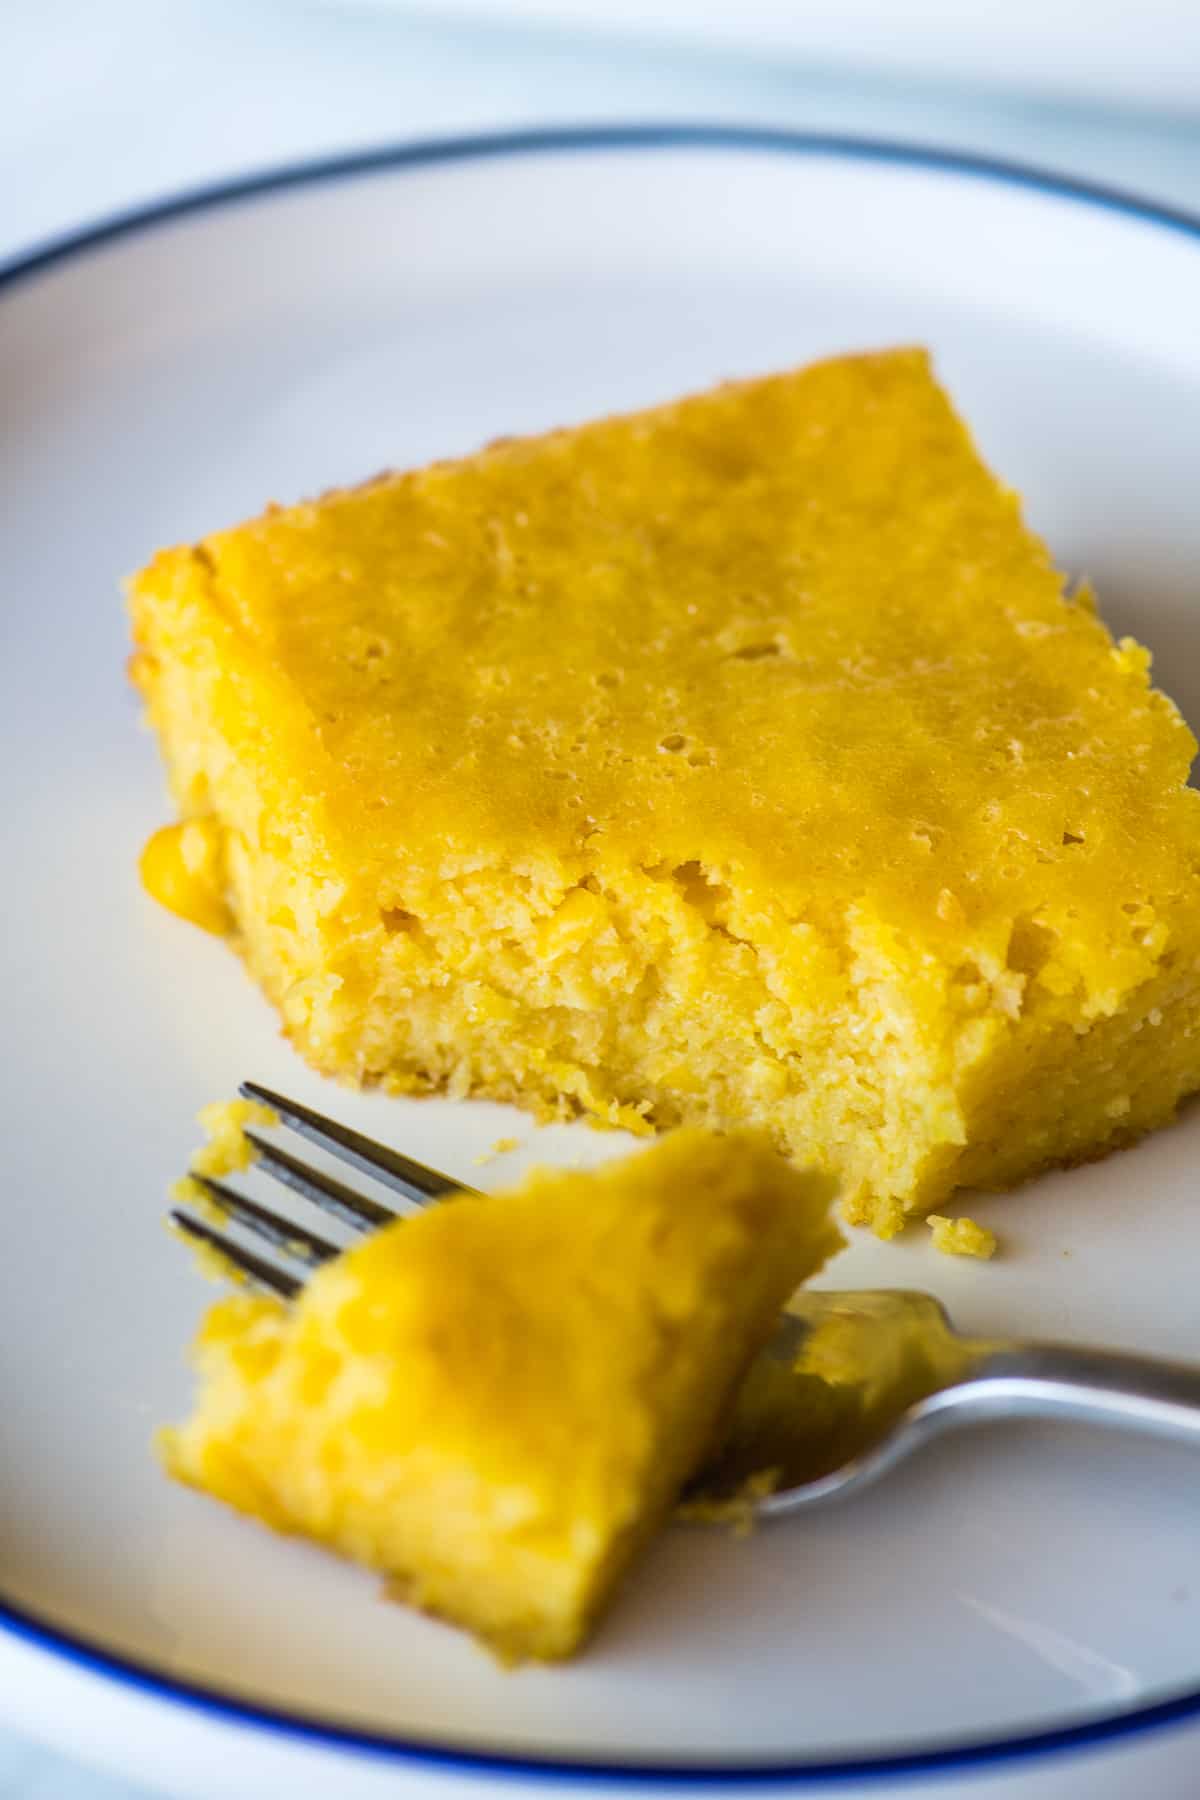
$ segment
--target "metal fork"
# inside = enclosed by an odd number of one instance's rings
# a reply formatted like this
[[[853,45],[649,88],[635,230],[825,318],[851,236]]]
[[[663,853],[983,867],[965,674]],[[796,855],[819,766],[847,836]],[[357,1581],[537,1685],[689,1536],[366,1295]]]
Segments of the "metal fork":
[[[410,1203],[422,1206],[450,1194],[477,1191],[267,1088],[249,1081],[239,1084],[239,1095],[270,1108],[283,1124],[314,1145],[378,1181]],[[243,1132],[257,1154],[255,1166],[357,1233],[365,1234],[393,1221],[397,1213],[281,1150],[253,1130]],[[242,1195],[224,1182],[194,1171],[190,1176],[204,1188],[220,1213],[278,1251],[312,1270],[339,1254],[340,1247]],[[298,1295],[304,1282],[184,1210],[175,1208],[169,1216],[176,1228],[193,1241],[213,1249],[251,1285],[289,1301]]]
[[[940,1304],[927,1294],[900,1291],[834,1292],[809,1290],[796,1295],[742,1384],[720,1454],[692,1485],[686,1498],[696,1512],[734,1500],[768,1518],[843,1496],[877,1478],[913,1451],[951,1427],[997,1418],[1056,1418],[1131,1428],[1200,1445],[1200,1368],[1106,1349],[1013,1340],[972,1340],[958,1335]],[[256,1083],[242,1082],[239,1093],[266,1106],[301,1137],[418,1206],[474,1189]],[[395,1212],[247,1130],[260,1170],[357,1233],[368,1233],[394,1220]],[[210,1177],[195,1175],[222,1215],[309,1271],[339,1254],[339,1246]],[[187,1237],[214,1250],[247,1282],[290,1303],[301,1292],[303,1280],[185,1210],[175,1209],[171,1221]],[[835,1340],[839,1373],[822,1375],[821,1345]],[[763,1471],[771,1471],[772,1490],[764,1491]]]

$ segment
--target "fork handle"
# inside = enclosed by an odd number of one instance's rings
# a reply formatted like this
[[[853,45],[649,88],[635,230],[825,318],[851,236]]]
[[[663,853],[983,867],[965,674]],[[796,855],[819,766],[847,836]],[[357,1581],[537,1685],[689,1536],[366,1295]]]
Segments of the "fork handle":
[[[973,1418],[1020,1417],[1054,1417],[1132,1429],[1200,1444],[1200,1367],[1114,1351],[1061,1344],[1013,1343],[985,1351],[965,1379],[928,1397],[913,1409],[932,1427]]]

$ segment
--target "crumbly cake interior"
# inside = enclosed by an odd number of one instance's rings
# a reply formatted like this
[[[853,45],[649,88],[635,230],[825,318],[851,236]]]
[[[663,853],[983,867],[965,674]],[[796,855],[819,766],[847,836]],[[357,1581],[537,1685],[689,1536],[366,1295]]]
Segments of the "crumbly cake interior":
[[[1133,641],[1112,642],[1086,590],[1070,591],[1009,492],[990,476],[920,351],[849,357],[335,493],[160,555],[132,584],[136,675],[163,748],[180,817],[206,826],[200,867],[236,920],[236,942],[300,1050],[319,1068],[352,1081],[479,1094],[634,1128],[762,1125],[784,1152],[838,1175],[848,1216],[888,1234],[962,1185],[1005,1186],[1043,1166],[1095,1156],[1166,1120],[1200,1080],[1200,797],[1185,785],[1196,743]]]
[[[384,1573],[395,1595],[472,1630],[503,1657],[563,1658],[579,1647],[623,1571],[715,1442],[738,1383],[792,1290],[839,1246],[828,1215],[833,1183],[787,1166],[760,1136],[685,1130],[597,1172],[540,1171],[508,1193],[452,1199],[386,1228],[318,1271],[293,1306],[240,1294],[213,1307],[196,1344],[200,1394],[191,1419],[161,1437],[170,1472],[281,1531],[305,1534]]]

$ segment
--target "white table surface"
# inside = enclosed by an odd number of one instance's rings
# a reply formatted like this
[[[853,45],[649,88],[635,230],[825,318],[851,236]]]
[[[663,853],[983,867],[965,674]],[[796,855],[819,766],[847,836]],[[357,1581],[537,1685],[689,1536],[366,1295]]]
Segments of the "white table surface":
[[[472,19],[469,8],[336,3],[332,0],[0,0],[0,65],[6,76],[0,113],[0,261],[107,212],[255,167],[406,138],[505,127],[616,119],[702,118],[854,132],[932,142],[1030,161],[1123,187],[1200,213],[1200,119],[1151,115],[947,88],[851,78],[787,61],[569,32],[542,32]],[[0,1800],[136,1800],[138,1789],[72,1765],[23,1739],[0,1736]],[[974,1784],[947,1783],[944,1800],[963,1800],[979,1791]],[[1157,1800],[1188,1800],[1194,1787],[1159,1788]]]

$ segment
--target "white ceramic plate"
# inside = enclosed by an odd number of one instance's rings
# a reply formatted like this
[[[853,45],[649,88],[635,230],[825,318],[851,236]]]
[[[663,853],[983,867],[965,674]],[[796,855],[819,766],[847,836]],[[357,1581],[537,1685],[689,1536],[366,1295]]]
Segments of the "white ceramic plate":
[[[307,1073],[227,951],[147,903],[133,872],[141,839],[166,813],[155,755],[121,676],[126,634],[116,583],[155,547],[339,481],[848,347],[926,340],[996,467],[1021,488],[1065,567],[1094,577],[1111,620],[1154,646],[1164,682],[1200,718],[1200,232],[1145,208],[950,158],[776,137],[668,132],[566,135],[418,149],[248,184],[105,229],[8,272],[0,302],[0,451],[5,511],[0,814],[6,849],[0,980],[8,1055],[0,1139],[8,1204],[0,1292],[0,1705],[15,1723],[189,1793],[426,1793],[437,1781],[482,1794],[500,1777],[645,1792],[671,1781],[808,1789],[827,1780],[995,1768],[998,1759],[1130,1738],[1165,1754],[1148,1727],[1200,1717],[1200,1463],[1183,1452],[1066,1429],[996,1429],[944,1446],[844,1509],[787,1522],[745,1541],[678,1529],[661,1538],[585,1658],[568,1670],[502,1673],[458,1634],[376,1601],[370,1579],[299,1544],[276,1540],[158,1476],[150,1432],[186,1405],[183,1346],[208,1295],[160,1224],[165,1188],[195,1142],[194,1109],[253,1074],[472,1179],[495,1182],[531,1157],[608,1156],[620,1144],[581,1128],[540,1133],[500,1108],[347,1096]],[[858,1243],[836,1268],[837,1284],[932,1287],[965,1327],[1111,1341],[1197,1359],[1198,1114],[1135,1151],[974,1208],[1003,1234],[1005,1254],[991,1267],[937,1260],[923,1244]],[[524,1151],[478,1171],[472,1157],[512,1132]]]

